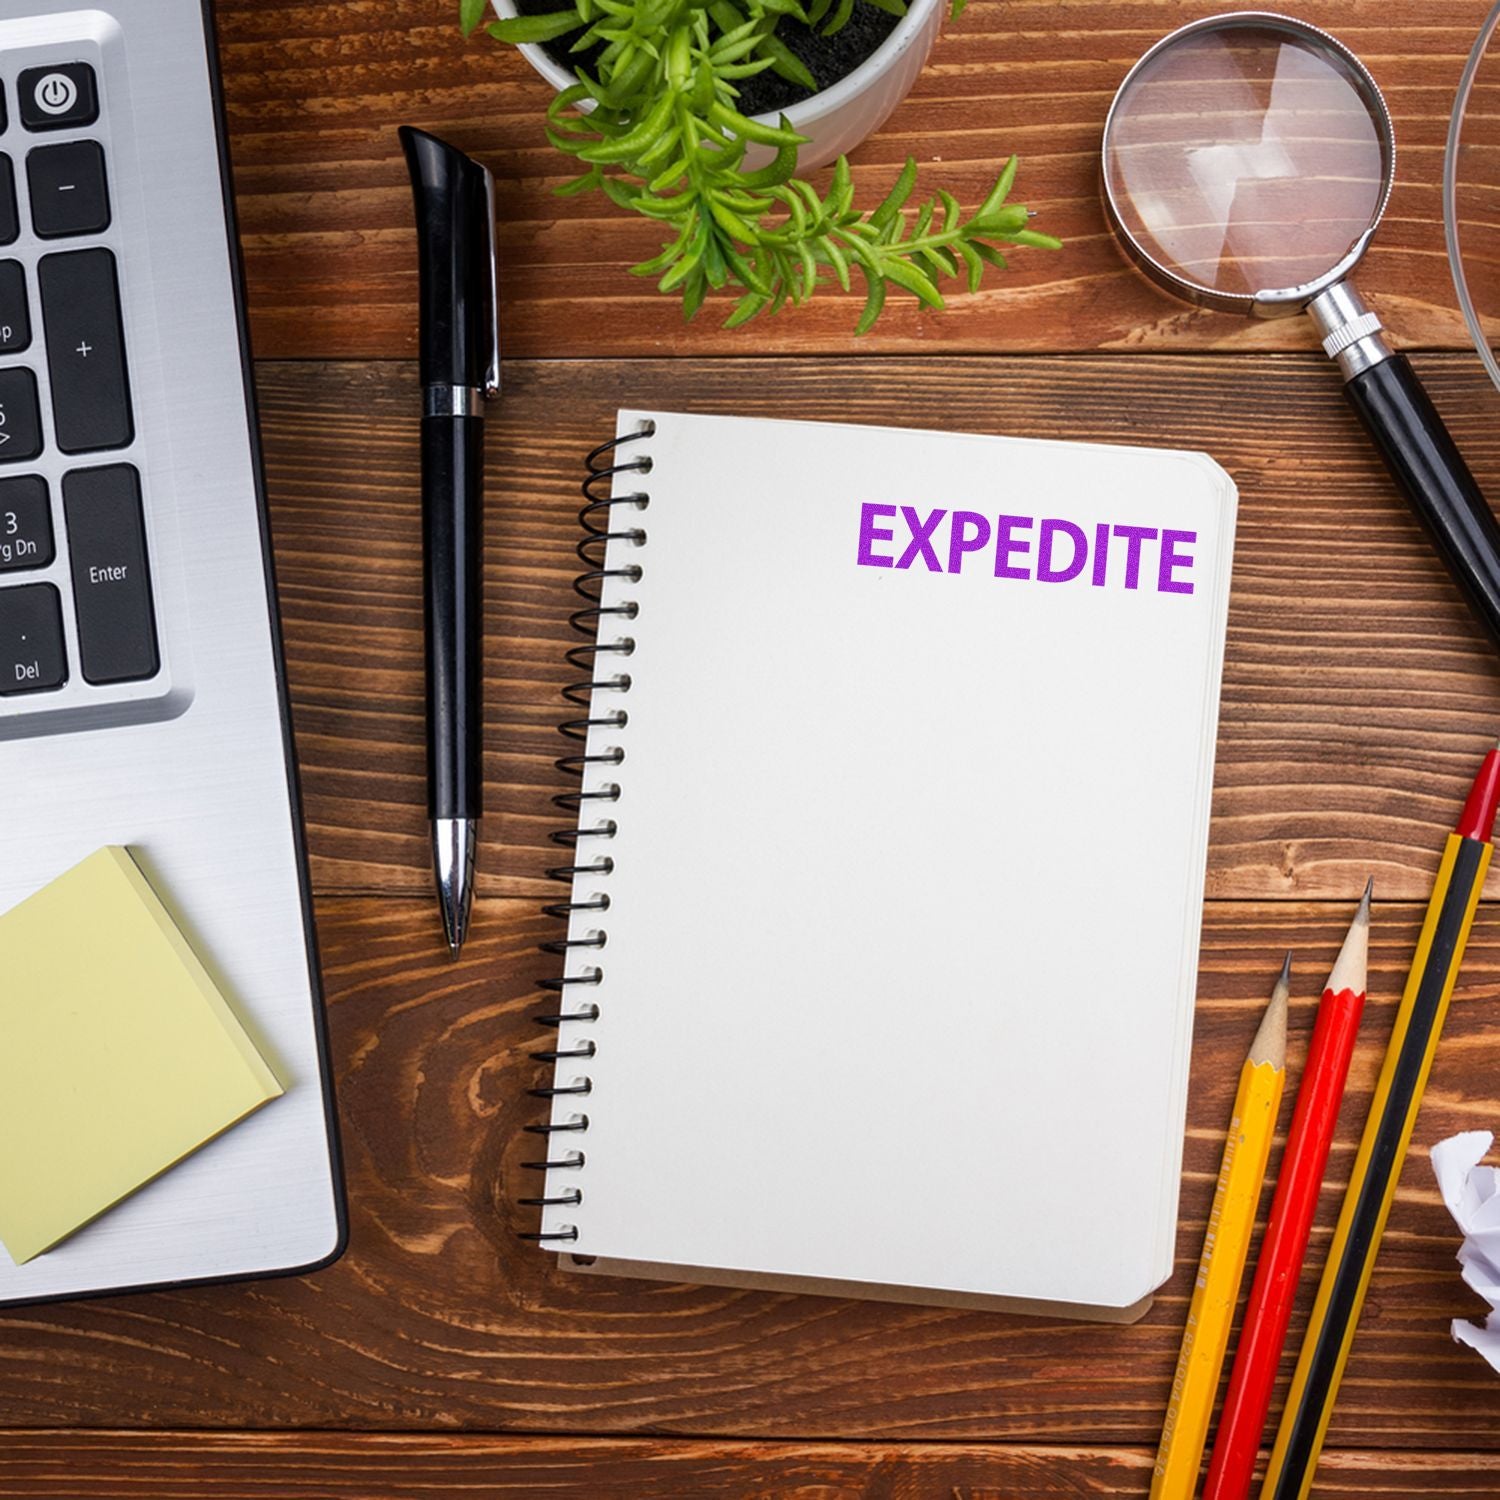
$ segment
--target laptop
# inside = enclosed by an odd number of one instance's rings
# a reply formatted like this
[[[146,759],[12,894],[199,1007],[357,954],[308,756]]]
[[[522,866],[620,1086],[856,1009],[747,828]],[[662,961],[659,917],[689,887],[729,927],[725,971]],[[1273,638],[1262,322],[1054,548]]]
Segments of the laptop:
[[[0,780],[0,911],[6,910],[105,844],[128,846],[287,1089],[280,1097],[50,1251],[19,1267],[0,1250],[0,1304],[311,1270],[337,1257],[346,1239],[343,1194],[260,466],[210,6],[198,0],[11,0],[0,13]]]

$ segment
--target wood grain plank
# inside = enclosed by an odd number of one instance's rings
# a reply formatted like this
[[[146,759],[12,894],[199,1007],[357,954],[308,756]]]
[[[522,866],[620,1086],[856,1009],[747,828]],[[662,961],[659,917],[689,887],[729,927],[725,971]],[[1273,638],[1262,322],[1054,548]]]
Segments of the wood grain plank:
[[[255,337],[261,356],[382,357],[414,354],[415,258],[409,192],[393,131],[403,121],[438,130],[498,173],[507,352],[526,357],[851,351],[857,304],[828,294],[808,308],[725,333],[712,306],[687,328],[675,304],[626,271],[661,246],[650,224],[598,198],[558,199],[551,190],[573,173],[542,136],[549,90],[518,54],[480,38],[466,45],[454,25],[455,0],[218,0],[225,80]],[[856,155],[862,201],[877,202],[909,153],[924,164],[924,178],[974,204],[1009,153],[1022,156],[1022,196],[1067,243],[1061,254],[1019,252],[1010,271],[940,315],[894,305],[864,351],[1313,349],[1306,320],[1248,321],[1196,311],[1165,297],[1130,272],[1109,240],[1097,198],[1100,131],[1111,96],[1133,60],[1169,29],[1222,8],[1213,0],[1012,0],[975,5],[943,35],[912,96]],[[1400,142],[1396,190],[1360,285],[1403,344],[1466,348],[1442,245],[1440,187],[1445,127],[1462,64],[1485,12],[1478,0],[1305,0],[1298,14],[1333,31],[1362,55],[1388,97]],[[1500,129],[1490,119],[1472,137],[1483,145]]]
[[[1285,945],[1298,952],[1291,1066],[1300,1068],[1318,986],[1342,934],[1348,909],[1323,903],[1211,903],[1206,921],[1175,1273],[1141,1324],[1116,1329],[1041,1319],[578,1277],[514,1237],[535,1212],[514,1206],[533,1102],[537,943],[556,931],[527,901],[486,901],[460,963],[441,954],[426,902],[340,897],[318,903],[351,1195],[352,1246],[342,1262],[312,1278],[0,1312],[0,1415],[12,1426],[220,1426],[664,1434],[1149,1445],[1157,1435],[1240,1062]],[[1444,1453],[1460,1434],[1467,1450],[1500,1451],[1500,1409],[1493,1372],[1449,1338],[1449,1320],[1480,1310],[1457,1276],[1457,1237],[1420,1153],[1450,1131],[1496,1125],[1494,1080],[1500,1060],[1500,921],[1481,916],[1377,1269],[1334,1423],[1333,1444]],[[1321,1262],[1418,926],[1420,907],[1377,903],[1370,1001],[1313,1241],[1312,1264]],[[711,1170],[712,1133],[699,1135],[703,1170]],[[1313,1287],[1307,1283],[1293,1327],[1301,1330]]]
[[[1481,752],[1500,724],[1500,670],[1344,403],[1336,375],[1317,358],[1146,356],[872,361],[751,360],[517,363],[490,433],[487,544],[486,768],[488,811],[480,862],[485,891],[539,896],[557,852],[545,837],[560,817],[549,798],[566,784],[553,770],[565,667],[582,455],[612,429],[617,403],[1208,448],[1239,482],[1241,503],[1209,868],[1209,894],[1233,898],[1352,896],[1372,871],[1383,896],[1425,900],[1441,843]],[[408,365],[271,365],[260,367],[269,484],[316,883],[320,891],[430,891],[424,815],[420,551],[414,372]],[[1500,397],[1458,356],[1430,356],[1420,363],[1482,481],[1500,494]]]
[[[58,1500],[105,1486],[117,1500],[196,1500],[209,1492],[219,1500],[338,1500],[429,1500],[434,1493],[463,1497],[577,1497],[581,1500],[934,1500],[1093,1500],[1146,1495],[1153,1456],[1147,1448],[1031,1447],[994,1444],[790,1444],[723,1441],[560,1439],[467,1435],[73,1432],[7,1433],[0,1454],[0,1492],[15,1500]],[[1494,1500],[1500,1493],[1490,1454],[1354,1451],[1326,1453],[1319,1470],[1318,1497]]]

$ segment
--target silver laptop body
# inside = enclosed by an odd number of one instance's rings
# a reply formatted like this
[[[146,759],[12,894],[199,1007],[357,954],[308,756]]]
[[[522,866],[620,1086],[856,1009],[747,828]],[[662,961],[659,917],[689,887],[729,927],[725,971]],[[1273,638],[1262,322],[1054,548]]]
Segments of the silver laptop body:
[[[0,161],[0,788],[0,912],[105,844],[128,845],[287,1089],[280,1097],[52,1250],[19,1268],[0,1250],[0,1304],[316,1268],[340,1254],[345,1238],[343,1199],[239,287],[210,17],[201,0],[0,0],[0,78],[6,110]],[[14,203],[6,226],[7,163]]]

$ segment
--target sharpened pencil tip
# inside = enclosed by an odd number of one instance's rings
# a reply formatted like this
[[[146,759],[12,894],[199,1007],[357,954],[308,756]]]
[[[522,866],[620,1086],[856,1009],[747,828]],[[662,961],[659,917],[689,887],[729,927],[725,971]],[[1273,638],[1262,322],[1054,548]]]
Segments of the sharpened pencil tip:
[[[1262,1020],[1248,1051],[1248,1060],[1255,1065],[1267,1063],[1280,1070],[1285,1064],[1289,990],[1290,956],[1289,952],[1277,979]]]
[[[1346,991],[1362,995],[1366,990],[1373,876],[1367,881],[1360,903],[1352,919],[1325,989],[1334,993]]]

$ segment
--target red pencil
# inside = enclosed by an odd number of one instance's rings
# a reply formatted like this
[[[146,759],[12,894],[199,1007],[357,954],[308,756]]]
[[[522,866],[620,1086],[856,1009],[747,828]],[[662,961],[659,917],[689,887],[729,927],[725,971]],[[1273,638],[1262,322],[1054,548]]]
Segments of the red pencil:
[[[1284,1155],[1212,1453],[1203,1500],[1243,1500],[1248,1495],[1354,1045],[1365,1000],[1371,882],[1367,886],[1321,1000]]]

